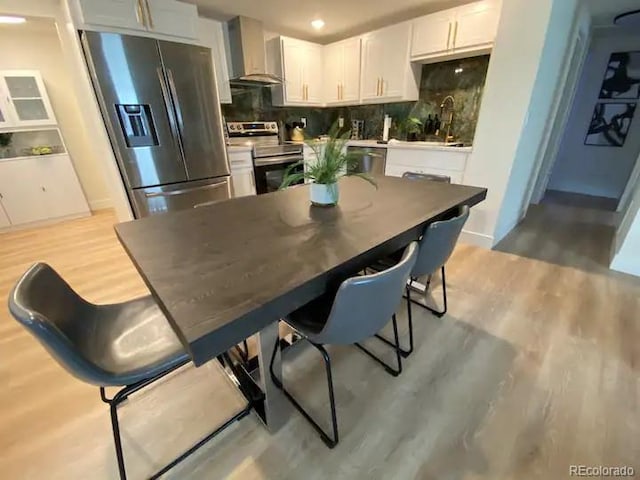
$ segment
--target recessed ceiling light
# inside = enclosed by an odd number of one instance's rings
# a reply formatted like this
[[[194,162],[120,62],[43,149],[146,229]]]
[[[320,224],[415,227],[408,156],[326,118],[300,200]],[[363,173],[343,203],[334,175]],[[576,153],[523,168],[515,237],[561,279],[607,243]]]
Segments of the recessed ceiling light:
[[[322,29],[325,25],[325,22],[321,19],[316,19],[312,21],[311,24],[314,29],[318,30]]]
[[[8,16],[0,16],[0,23],[9,24],[18,24],[26,22],[26,20],[24,17]]]

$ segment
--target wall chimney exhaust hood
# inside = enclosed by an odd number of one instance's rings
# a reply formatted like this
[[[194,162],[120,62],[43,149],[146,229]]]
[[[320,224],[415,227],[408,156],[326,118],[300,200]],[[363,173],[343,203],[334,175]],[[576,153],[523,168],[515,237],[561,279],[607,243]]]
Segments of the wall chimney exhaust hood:
[[[234,86],[241,86],[258,87],[278,85],[284,81],[278,76],[266,72],[266,62],[264,32],[260,21],[246,17],[239,16],[232,19],[228,22],[228,28],[232,70],[230,84]]]

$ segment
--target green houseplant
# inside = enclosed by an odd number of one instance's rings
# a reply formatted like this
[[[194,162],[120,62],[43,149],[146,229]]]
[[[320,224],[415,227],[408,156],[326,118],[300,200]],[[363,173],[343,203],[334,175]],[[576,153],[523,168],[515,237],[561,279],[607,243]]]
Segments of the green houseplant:
[[[408,141],[414,141],[418,139],[423,130],[423,124],[421,120],[416,117],[409,117],[401,124],[400,129],[405,135]]]
[[[341,134],[337,121],[330,128],[326,142],[306,139],[305,143],[312,149],[317,161],[309,163],[305,166],[303,160],[288,167],[286,171],[280,189],[285,188],[304,179],[310,181],[310,200],[313,205],[322,206],[336,206],[339,198],[338,179],[342,176],[357,176],[377,187],[375,180],[368,175],[357,171],[359,164],[358,159],[351,154],[347,152],[346,145],[350,137],[350,130]],[[301,166],[305,167],[303,171],[298,171]]]

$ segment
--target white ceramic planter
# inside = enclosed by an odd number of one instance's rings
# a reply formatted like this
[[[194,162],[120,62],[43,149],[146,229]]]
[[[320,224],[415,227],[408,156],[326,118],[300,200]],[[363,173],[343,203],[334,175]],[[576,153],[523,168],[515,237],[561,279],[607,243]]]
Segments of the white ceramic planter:
[[[310,183],[310,200],[313,205],[322,206],[333,206],[338,203],[339,195],[338,183],[324,184]]]

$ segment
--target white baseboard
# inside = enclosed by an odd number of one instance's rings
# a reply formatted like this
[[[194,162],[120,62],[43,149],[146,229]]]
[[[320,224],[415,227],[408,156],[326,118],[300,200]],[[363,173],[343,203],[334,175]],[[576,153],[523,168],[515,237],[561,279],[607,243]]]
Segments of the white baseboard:
[[[614,256],[613,260],[610,265],[610,269],[620,272],[640,277],[640,261],[637,260],[637,258],[626,258],[619,254]]]
[[[90,201],[89,204],[91,211],[94,211],[103,209],[110,208],[113,206],[110,198],[102,198],[104,199],[99,199]]]
[[[481,247],[487,249],[491,249],[494,244],[494,239],[492,236],[475,232],[468,231],[463,229],[460,236],[460,241],[464,243],[470,244]]]

